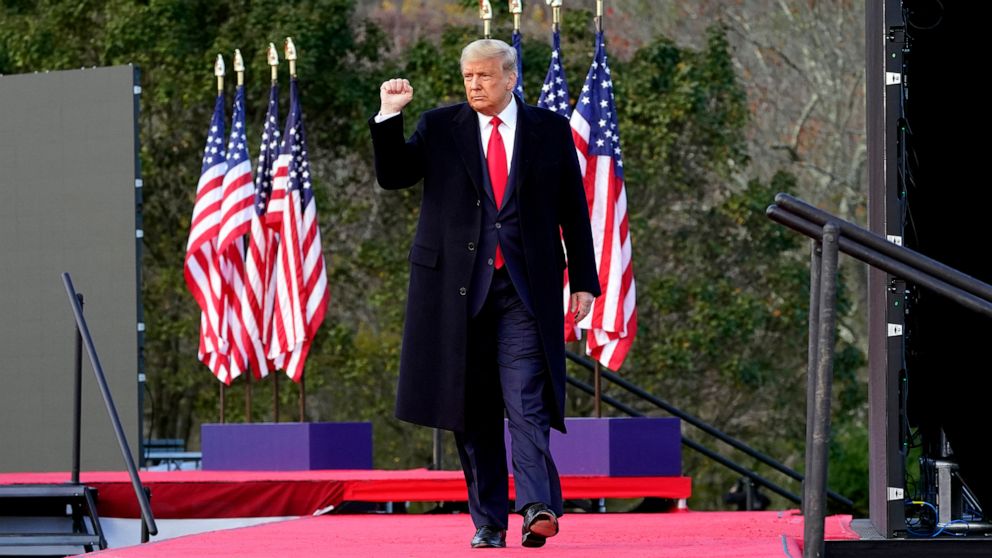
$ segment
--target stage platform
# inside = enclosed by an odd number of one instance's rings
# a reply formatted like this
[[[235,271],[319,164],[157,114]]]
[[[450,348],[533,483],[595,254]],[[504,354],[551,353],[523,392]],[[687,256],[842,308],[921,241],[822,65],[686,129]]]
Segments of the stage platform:
[[[650,514],[567,514],[561,519],[561,533],[540,550],[520,547],[521,517],[511,515],[506,550],[472,550],[468,544],[474,529],[467,514],[445,515],[333,515],[304,518],[239,529],[218,531],[125,548],[113,549],[86,556],[129,558],[161,558],[178,556],[259,558],[308,556],[323,557],[378,557],[391,556],[437,558],[478,557],[482,554],[505,556],[567,556],[571,558],[602,558],[606,556],[649,558],[746,558],[801,557],[802,518],[793,511],[765,512],[697,512]],[[849,528],[850,516],[830,516],[826,523],[826,534],[831,540],[856,539],[857,535]]]
[[[277,471],[190,471],[142,472],[140,476],[144,485],[151,490],[153,513],[157,519],[196,519],[304,516],[330,512],[345,502],[466,501],[467,493],[461,471],[416,470],[340,470],[283,472]],[[686,477],[618,477],[565,475],[561,478],[564,499],[625,498],[653,497],[686,500],[691,494],[691,479]],[[139,510],[127,472],[85,472],[80,475],[82,483],[98,490],[98,510],[101,517],[138,518]],[[70,477],[69,473],[0,473],[0,485],[67,483]],[[510,478],[510,494],[512,498],[514,483]]]
[[[803,521],[794,511],[765,512],[698,512],[646,514],[566,514],[561,520],[561,533],[540,550],[520,547],[520,516],[511,516],[506,550],[472,550],[468,544],[474,530],[468,514],[448,515],[334,515],[304,518],[252,527],[207,533],[125,548],[111,549],[86,556],[126,558],[159,558],[179,556],[251,558],[277,556],[371,556],[437,557],[454,558],[495,554],[501,556],[567,556],[571,558],[602,558],[606,556],[635,556],[639,558],[742,558],[801,557]],[[857,534],[850,529],[850,516],[827,517],[826,534],[830,540],[856,540]]]

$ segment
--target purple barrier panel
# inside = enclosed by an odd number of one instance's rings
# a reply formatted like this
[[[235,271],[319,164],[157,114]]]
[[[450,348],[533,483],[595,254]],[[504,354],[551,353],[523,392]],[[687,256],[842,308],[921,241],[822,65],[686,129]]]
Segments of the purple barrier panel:
[[[615,418],[566,418],[567,435],[552,429],[551,438],[551,451],[560,474],[619,476],[681,476],[681,439],[680,422],[677,418],[665,417],[619,417]],[[508,452],[507,459],[508,468],[512,471],[512,453],[510,436],[507,425],[504,429],[504,437]]]
[[[368,422],[343,422],[339,423],[258,423],[236,424],[203,424],[201,428],[201,446],[204,470],[272,470],[276,471],[334,469],[372,469],[372,425]]]

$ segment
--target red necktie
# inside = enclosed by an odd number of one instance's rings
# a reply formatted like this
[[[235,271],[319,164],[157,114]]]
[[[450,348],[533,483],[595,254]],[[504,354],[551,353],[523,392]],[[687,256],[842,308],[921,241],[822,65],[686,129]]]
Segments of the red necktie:
[[[506,186],[508,174],[506,153],[504,145],[499,129],[501,122],[497,116],[491,120],[492,129],[487,148],[487,158],[488,170],[497,209],[501,208]],[[494,267],[498,269],[503,266],[504,261],[499,244],[497,244]]]

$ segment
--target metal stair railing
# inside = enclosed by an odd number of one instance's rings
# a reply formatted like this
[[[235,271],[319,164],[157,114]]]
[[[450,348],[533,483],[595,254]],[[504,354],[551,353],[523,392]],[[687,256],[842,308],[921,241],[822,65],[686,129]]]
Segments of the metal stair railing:
[[[803,508],[805,513],[804,538],[804,558],[824,556],[825,489],[827,473],[827,448],[830,420],[830,394],[832,386],[838,255],[842,252],[881,270],[914,282],[975,312],[992,317],[992,286],[908,248],[889,242],[886,238],[830,214],[794,197],[780,192],[765,212],[770,219],[812,238],[811,261],[811,287],[809,323],[806,462],[810,480],[804,485]]]

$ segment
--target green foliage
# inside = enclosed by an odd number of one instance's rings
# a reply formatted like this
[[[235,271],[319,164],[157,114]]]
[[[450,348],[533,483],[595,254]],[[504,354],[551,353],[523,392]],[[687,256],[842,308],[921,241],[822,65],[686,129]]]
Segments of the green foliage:
[[[199,423],[216,420],[219,387],[196,357],[199,315],[181,272],[204,135],[216,89],[211,69],[218,51],[229,61],[235,47],[245,55],[250,147],[255,151],[270,80],[264,47],[293,35],[300,55],[299,71],[332,297],[329,313],[311,351],[307,372],[308,416],[314,420],[372,420],[374,425],[377,467],[419,467],[430,462],[430,430],[405,425],[392,418],[407,276],[407,251],[417,219],[420,191],[384,192],[374,185],[366,120],[378,109],[378,85],[388,77],[405,76],[412,80],[416,93],[405,124],[410,131],[419,112],[465,97],[457,63],[462,46],[477,36],[477,28],[448,27],[439,37],[424,38],[403,52],[389,52],[384,34],[374,24],[356,19],[354,0],[303,0],[277,3],[228,0],[94,0],[0,1],[0,74],[134,63],[142,70],[141,129],[144,202],[143,296],[147,326],[145,361],[149,380],[148,433],[155,437],[186,437],[195,448]],[[623,147],[638,297],[639,333],[623,372],[634,382],[797,468],[802,468],[808,287],[808,246],[800,237],[769,221],[763,213],[777,191],[796,191],[795,178],[782,172],[767,180],[746,180],[748,108],[723,29],[713,27],[702,50],[686,49],[661,36],[625,60],[611,59]],[[865,357],[842,338],[837,344],[832,488],[863,501],[865,481],[864,387],[855,376]],[[573,95],[579,90],[592,56],[593,38],[588,11],[568,9],[562,22],[563,56]],[[694,477],[694,508],[720,507],[719,495],[737,480],[725,470],[686,451],[685,472]],[[550,46],[529,37],[524,46],[525,90],[533,103],[545,74]],[[272,420],[272,380],[253,384],[253,419]],[[228,391],[228,420],[245,420],[244,380]],[[283,379],[280,388],[283,419],[296,419],[297,390]],[[570,403],[573,414],[590,413],[590,398],[573,395]],[[851,310],[846,292],[840,292],[840,316]],[[286,98],[286,63],[281,66],[282,99]],[[505,22],[493,35],[510,37]],[[625,401],[648,412],[639,401]]]

